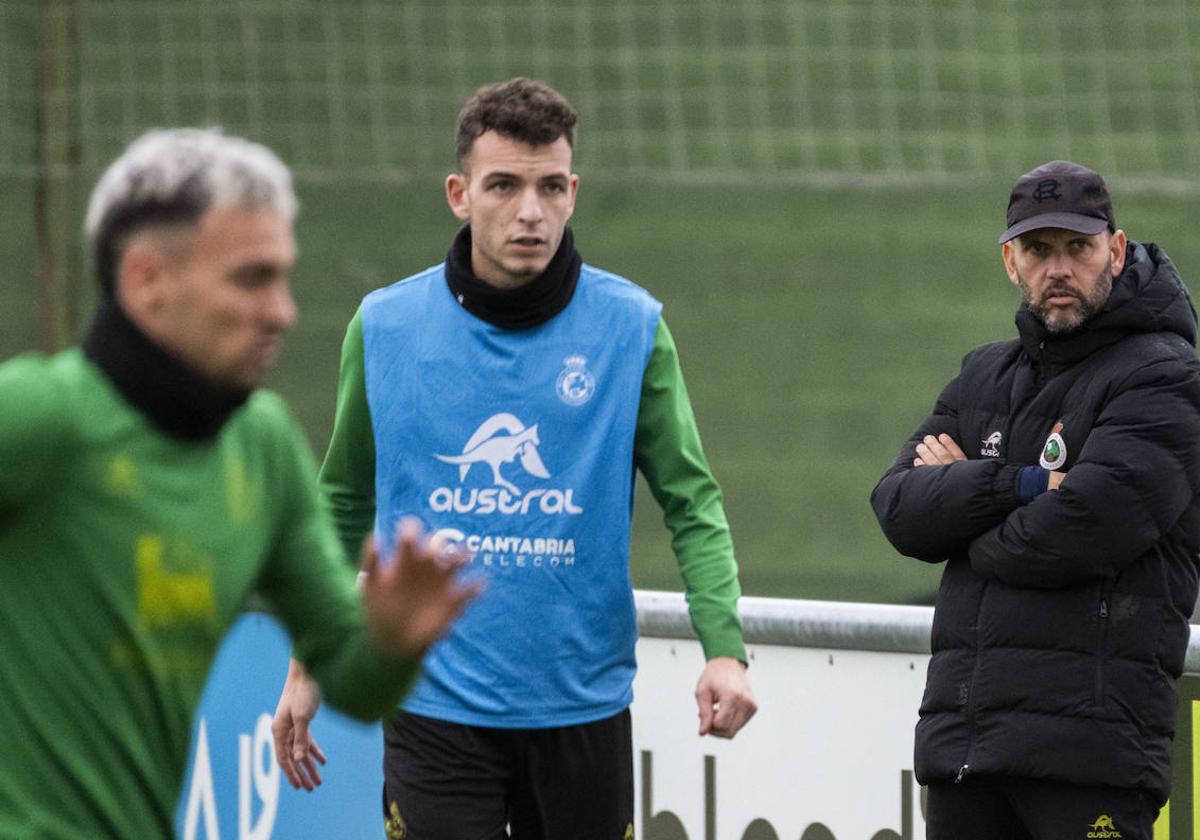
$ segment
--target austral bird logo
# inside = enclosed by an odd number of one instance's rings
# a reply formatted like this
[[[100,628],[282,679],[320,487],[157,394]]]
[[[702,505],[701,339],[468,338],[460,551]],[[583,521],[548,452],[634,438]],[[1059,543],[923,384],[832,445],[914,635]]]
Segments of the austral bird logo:
[[[540,442],[537,424],[527,428],[518,418],[508,413],[499,413],[487,419],[469,438],[461,455],[441,455],[435,453],[435,457],[444,462],[459,465],[459,481],[464,481],[471,467],[477,463],[484,463],[491,467],[493,483],[506,489],[517,497],[521,491],[501,475],[501,466],[519,459],[522,467],[531,475],[541,478],[549,478],[550,474],[539,455],[537,447]]]
[[[392,801],[390,805],[389,815],[385,823],[385,829],[388,840],[404,840],[408,835],[407,825],[400,812],[396,802]]]
[[[987,457],[998,457],[1000,454],[999,448],[1002,441],[1002,433],[999,431],[993,431],[985,438],[981,440],[982,447],[981,450],[981,455]]]
[[[1122,837],[1121,832],[1116,828],[1113,818],[1106,814],[1102,814],[1097,817],[1095,822],[1091,824],[1089,833],[1087,831],[1087,838],[1098,838],[1102,840],[1109,838],[1115,840]]]

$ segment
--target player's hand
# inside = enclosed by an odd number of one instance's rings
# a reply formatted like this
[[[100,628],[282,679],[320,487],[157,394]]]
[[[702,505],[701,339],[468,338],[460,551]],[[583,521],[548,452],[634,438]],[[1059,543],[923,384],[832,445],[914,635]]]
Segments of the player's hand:
[[[380,567],[378,553],[371,538],[364,541],[362,561],[362,595],[369,625],[375,641],[381,649],[396,657],[421,657],[431,644],[441,637],[466,606],[482,589],[482,581],[463,584],[458,579],[458,569],[468,560],[468,554],[457,548],[447,548],[444,543],[425,539],[416,520],[406,519],[398,530],[397,546],[391,564]]]
[[[753,717],[757,709],[743,663],[731,657],[716,657],[708,662],[698,682],[695,695],[698,706],[700,722],[699,734],[732,739],[742,727]]]
[[[917,444],[915,457],[913,463],[914,467],[951,464],[956,461],[967,460],[967,456],[949,434],[943,433],[935,437],[931,435],[926,435],[921,442]]]
[[[316,764],[326,764],[326,757],[309,732],[309,725],[320,707],[320,689],[316,682],[307,676],[299,662],[293,659],[290,663],[287,679],[272,722],[276,759],[293,788],[311,791],[322,784],[322,780]]]

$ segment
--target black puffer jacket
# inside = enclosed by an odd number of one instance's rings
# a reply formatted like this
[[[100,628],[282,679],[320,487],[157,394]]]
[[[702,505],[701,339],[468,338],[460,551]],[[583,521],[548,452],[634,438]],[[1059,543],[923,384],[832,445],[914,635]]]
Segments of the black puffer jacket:
[[[1197,586],[1200,543],[1200,369],[1195,352],[1196,313],[1171,261],[1155,245],[1129,242],[1125,266],[1104,308],[1074,333],[1052,336],[1023,305],[1016,318],[1021,339],[982,346],[966,356],[961,371],[872,493],[872,505],[887,537],[901,553],[930,562],[947,561],[936,603],[930,666],[916,734],[915,774],[922,783],[950,780],[964,774],[1003,774],[1142,789],[1164,802],[1169,793],[1175,680],[1181,673]],[[1020,505],[1015,486],[1020,468],[1065,453],[1062,487]],[[970,459],[943,466],[912,468],[916,446],[925,434],[950,433]]]

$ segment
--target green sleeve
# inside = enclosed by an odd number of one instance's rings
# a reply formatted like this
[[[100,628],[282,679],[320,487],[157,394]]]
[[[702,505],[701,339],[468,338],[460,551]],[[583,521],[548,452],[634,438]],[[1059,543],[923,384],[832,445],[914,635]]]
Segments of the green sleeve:
[[[672,545],[682,576],[691,619],[708,660],[722,655],[746,661],[741,624],[736,605],[740,590],[730,530],[724,512],[721,492],[704,455],[695,419],[683,379],[675,344],[664,321],[659,320],[652,353],[644,374],[634,444],[634,458],[664,514],[664,521],[673,536]]]
[[[16,508],[53,482],[62,474],[71,456],[69,412],[65,410],[61,382],[52,375],[52,360],[27,354],[0,365],[0,513]]]
[[[345,713],[363,720],[378,719],[395,708],[419,671],[419,658],[393,658],[379,649],[372,640],[353,571],[345,559],[326,506],[316,487],[316,468],[300,429],[289,420],[288,445],[280,478],[280,492],[285,495],[274,548],[259,583],[260,592],[288,630],[293,641],[293,655],[302,662],[310,675],[319,683],[328,702]]]
[[[373,529],[375,514],[375,447],[373,430],[366,396],[361,313],[359,309],[349,324],[342,348],[333,432],[319,476],[320,487],[329,503],[338,535],[349,559],[357,563],[363,538]]]

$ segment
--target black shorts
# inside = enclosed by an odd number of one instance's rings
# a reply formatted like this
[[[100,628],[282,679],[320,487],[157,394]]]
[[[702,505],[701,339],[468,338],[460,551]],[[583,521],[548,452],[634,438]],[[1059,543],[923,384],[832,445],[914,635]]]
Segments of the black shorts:
[[[1160,808],[1146,793],[1134,789],[1084,786],[1034,779],[991,776],[968,777],[960,783],[929,784],[926,816],[927,840],[1048,840],[1098,838],[1120,838],[1124,840],[1152,840],[1154,823]]]
[[[633,837],[633,768],[630,714],[627,709],[613,717],[592,723],[544,729],[501,729],[464,725],[408,714],[384,724],[384,809],[388,840],[583,840],[628,840]]]

